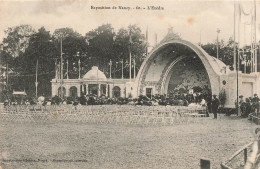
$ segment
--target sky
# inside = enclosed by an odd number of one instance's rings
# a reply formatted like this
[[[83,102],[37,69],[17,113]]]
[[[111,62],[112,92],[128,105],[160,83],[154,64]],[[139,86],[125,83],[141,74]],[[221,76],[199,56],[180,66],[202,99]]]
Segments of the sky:
[[[36,1],[4,1],[0,0],[0,42],[6,36],[4,32],[7,28],[23,24],[29,24],[36,30],[43,26],[52,33],[56,29],[64,27],[69,27],[83,35],[89,31],[103,24],[110,24],[114,27],[116,31],[122,27],[126,27],[131,24],[135,24],[141,28],[144,35],[148,27],[148,40],[151,46],[155,43],[155,34],[157,34],[158,43],[167,33],[169,27],[173,27],[173,31],[180,33],[183,39],[196,43],[200,42],[203,44],[215,41],[217,36],[217,29],[220,29],[219,39],[227,40],[233,36],[234,28],[234,2],[221,0],[216,1],[202,0],[192,1],[168,0],[141,0],[137,1],[131,0],[70,0],[56,1],[52,0]],[[257,17],[257,40],[260,39],[260,11],[260,1],[256,1]],[[252,2],[242,2],[243,9],[246,13],[250,12],[252,8]],[[159,10],[148,10],[148,6],[152,6],[159,7]],[[241,29],[241,32],[249,32],[250,27],[246,26],[241,26],[245,28],[245,31]],[[94,7],[110,7],[110,9],[97,9]],[[130,7],[130,9],[119,9],[119,6],[126,7]],[[249,34],[242,39],[248,41]],[[118,9],[112,9],[114,5]],[[142,9],[135,9],[139,7]]]

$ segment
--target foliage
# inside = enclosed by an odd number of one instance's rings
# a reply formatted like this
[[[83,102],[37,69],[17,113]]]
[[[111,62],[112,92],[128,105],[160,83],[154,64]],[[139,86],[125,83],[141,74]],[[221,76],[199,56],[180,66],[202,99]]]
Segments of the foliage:
[[[233,65],[233,41],[231,37],[228,41],[228,42],[225,43],[224,40],[221,40],[219,43],[219,59],[224,63],[232,67]],[[217,42],[213,42],[215,43],[208,43],[200,46],[210,55],[214,57],[217,57]]]
[[[24,52],[28,45],[30,35],[31,35],[35,32],[31,26],[29,25],[18,25],[20,26],[10,27],[5,31],[5,34],[7,34],[7,37],[3,39],[3,50],[10,55],[10,56],[15,57],[19,56],[20,53]]]
[[[57,55],[57,51],[51,40],[51,34],[42,27],[35,33],[30,37],[28,46],[25,51],[24,54],[20,55],[16,58],[15,58],[14,62],[16,66],[14,70],[15,70],[16,74],[12,80],[12,87],[21,90],[25,89],[27,93],[31,96],[35,96],[35,87],[36,73],[35,75],[37,59],[38,61],[38,95],[51,95],[50,85],[51,86],[50,80],[54,77],[54,60]]]
[[[115,54],[118,58],[114,58],[115,61],[120,60],[128,61],[129,64],[129,51],[131,47],[131,51],[132,59],[136,59],[135,60],[136,66],[136,73],[140,68],[141,64],[143,61],[146,55],[145,55],[147,43],[145,42],[145,38],[144,34],[141,33],[141,29],[135,25],[129,25],[127,29],[123,28],[119,29],[115,39],[114,46],[116,50],[115,49]],[[124,71],[124,77],[130,78],[129,77],[129,65],[125,65],[127,66],[125,70]],[[117,72],[117,77],[120,77],[120,71]],[[130,43],[131,40],[131,45]],[[133,64],[133,60],[132,61]],[[132,70],[133,71],[133,67]],[[133,76],[133,72],[132,73]]]
[[[60,28],[55,30],[52,36],[53,42],[56,48],[59,52],[58,54],[57,52],[58,62],[60,61],[61,42],[62,44],[62,49],[64,65],[67,67],[67,60],[68,62],[68,69],[70,70],[68,74],[69,78],[73,79],[78,78],[79,66],[78,64],[79,60],[86,60],[87,44],[85,38],[80,34],[74,31],[73,29],[69,28]],[[83,65],[87,64],[85,61]],[[62,43],[61,41],[62,38]]]
[[[124,68],[124,77],[129,78],[129,64],[125,63],[126,61],[129,63],[129,50],[131,45],[131,50],[132,58],[135,58],[136,66],[136,72],[138,71],[144,58],[146,44],[144,42],[144,36],[141,32],[141,29],[135,25],[130,25],[127,29],[123,28],[119,29],[117,33],[114,32],[114,30],[110,24],[99,26],[99,27],[87,33],[85,37],[88,43],[88,61],[83,61],[90,65],[88,66],[96,65],[103,68],[104,73],[108,76],[109,74],[109,65],[107,64],[111,60],[113,65],[112,66],[112,75],[117,78],[121,78],[122,62],[123,59],[124,65],[123,63]],[[132,42],[130,45],[130,33]],[[90,69],[90,67],[87,68]],[[132,62],[133,64],[133,59]],[[132,74],[133,76],[133,71]]]
[[[220,104],[223,108],[224,107],[226,100],[226,93],[224,89],[222,89],[219,94],[219,98]]]
[[[6,37],[1,45],[0,56],[1,65],[4,66],[8,65],[10,73],[9,74],[9,84],[8,82],[9,91],[14,90],[25,90],[29,97],[35,97],[36,65],[38,59],[38,96],[42,95],[49,96],[51,95],[51,85],[50,81],[55,77],[55,63],[59,64],[61,52],[61,42],[62,44],[64,78],[66,78],[66,72],[67,62],[68,60],[69,78],[78,78],[79,66],[79,58],[81,62],[81,75],[83,75],[94,65],[99,66],[104,73],[108,76],[109,74],[109,67],[108,62],[111,60],[113,64],[112,69],[114,77],[121,77],[121,66],[120,61],[123,59],[125,63],[129,59],[130,35],[130,29],[133,43],[131,43],[132,56],[136,58],[136,73],[139,68],[145,55],[144,56],[145,50],[144,36],[141,32],[140,28],[134,25],[130,25],[127,29],[122,28],[116,33],[111,25],[108,24],[100,26],[83,36],[70,28],[62,28],[56,29],[52,35],[44,27],[40,28],[37,32],[33,30],[31,26],[27,25],[22,25],[10,28],[6,32]],[[125,78],[129,77],[129,68],[124,62],[124,76]],[[5,79],[0,80],[5,81]]]

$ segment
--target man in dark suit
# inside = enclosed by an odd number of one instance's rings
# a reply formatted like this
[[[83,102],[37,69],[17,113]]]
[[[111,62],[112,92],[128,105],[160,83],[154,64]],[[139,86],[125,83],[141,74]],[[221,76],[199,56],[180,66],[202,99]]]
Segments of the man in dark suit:
[[[254,98],[252,100],[252,105],[254,109],[254,112],[259,113],[259,99],[257,95],[258,94],[254,94]]]
[[[213,98],[211,104],[212,102],[211,109],[212,107],[212,111],[214,115],[214,119],[217,119],[217,115],[219,104],[219,100],[216,96],[218,95],[213,95]]]

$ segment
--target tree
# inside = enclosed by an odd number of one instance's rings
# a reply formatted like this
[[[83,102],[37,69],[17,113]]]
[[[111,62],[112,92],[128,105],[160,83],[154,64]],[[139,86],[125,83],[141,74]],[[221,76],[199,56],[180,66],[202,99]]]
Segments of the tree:
[[[12,84],[14,89],[22,90],[26,90],[27,94],[30,96],[35,96],[35,87],[36,69],[36,65],[37,59],[39,64],[38,69],[38,95],[51,95],[51,85],[50,81],[54,76],[55,72],[54,71],[54,61],[57,56],[57,50],[54,45],[49,32],[43,27],[31,36],[29,40],[29,44],[24,53],[19,55],[14,61],[16,66],[15,68],[15,72],[18,72],[14,78],[13,77]]]
[[[82,75],[88,71],[91,67],[95,65],[99,66],[104,73],[108,76],[109,74],[109,67],[108,63],[111,59],[113,62],[113,70],[115,73],[115,77],[121,78],[121,66],[120,61],[124,58],[125,73],[124,77],[129,77],[129,70],[125,63],[129,58],[129,49],[131,45],[132,58],[135,58],[137,72],[145,56],[145,50],[146,44],[140,28],[135,25],[130,25],[127,29],[122,28],[116,33],[114,32],[114,28],[109,24],[99,26],[99,27],[87,33],[84,37],[70,28],[64,28],[56,29],[52,35],[43,27],[36,32],[28,25],[19,26],[11,28],[7,31],[7,36],[1,45],[0,58],[1,64],[9,64],[13,73],[10,75],[9,82],[12,90],[25,90],[30,97],[35,97],[35,77],[37,59],[39,64],[38,69],[38,96],[45,94],[47,96],[51,95],[51,85],[50,81],[55,77],[55,61],[59,62],[61,51],[61,37],[62,39],[62,48],[64,68],[64,74],[66,71],[66,61],[69,60],[69,78],[78,78],[78,61],[81,60],[81,73]],[[132,42],[130,45],[130,31]],[[115,65],[116,61],[118,65],[117,70]]]
[[[20,26],[10,27],[5,31],[6,37],[3,39],[2,44],[0,44],[1,49],[0,54],[0,62],[1,68],[5,68],[6,70],[4,71],[8,72],[8,83],[4,83],[7,82],[7,78],[3,79],[1,79],[1,84],[5,84],[4,89],[6,91],[1,91],[1,93],[4,92],[6,93],[6,96],[10,95],[12,88],[11,82],[13,81],[13,76],[16,72],[14,70],[16,67],[15,61],[18,56],[24,53],[26,48],[27,48],[30,36],[35,32],[33,28],[31,26],[27,25],[18,25]]]
[[[18,57],[21,52],[23,53],[24,52],[28,45],[29,39],[32,34],[36,32],[35,31],[31,26],[27,25],[19,25],[21,26],[9,27],[5,32],[6,35],[7,33],[7,37],[3,39],[3,50],[7,53],[13,57]]]
[[[233,69],[233,54],[234,56],[233,42],[234,42],[232,38],[229,38],[229,39],[226,45],[221,48],[221,54],[220,52],[221,59],[225,64],[231,66]]]
[[[79,59],[84,60],[86,60],[87,44],[85,38],[80,34],[74,31],[73,29],[69,28],[59,28],[61,29],[56,29],[53,34],[53,40],[55,44],[55,45],[59,52],[61,51],[61,37],[62,39],[62,48],[64,65],[66,65],[66,61],[68,60],[69,66],[69,78],[78,78],[78,67],[79,67],[78,63]],[[56,56],[60,56],[60,52],[59,54]]]
[[[114,46],[115,51],[116,61],[121,61],[122,59],[129,62],[130,49],[131,49],[132,61],[132,67],[133,65],[133,61],[135,58],[136,66],[136,73],[139,70],[144,58],[145,58],[146,46],[145,37],[143,33],[142,35],[141,29],[135,25],[131,25],[127,27],[129,28],[127,29],[123,28],[119,29],[118,33],[116,35]],[[124,76],[129,78],[129,69],[125,69],[125,74]],[[119,76],[120,78],[120,71],[118,71]],[[130,37],[131,34],[131,39]],[[131,40],[131,45],[130,43]]]
[[[99,67],[100,68],[104,68],[105,73],[107,73],[108,68],[108,64],[107,64],[110,60],[115,61],[115,57],[114,44],[114,39],[115,35],[113,30],[115,29],[109,24],[104,24],[93,30],[87,33],[85,37],[88,42],[88,53],[87,51],[88,59],[87,68],[90,68],[90,66],[95,65]]]
[[[109,63],[111,59],[112,63],[112,76],[117,78],[121,78],[121,72],[122,58],[124,62],[124,77],[129,77],[129,64],[127,68],[126,61],[130,62],[129,61],[129,57],[130,47],[131,45],[132,62],[133,64],[134,57],[136,62],[136,72],[138,71],[145,55],[146,44],[144,34],[142,34],[141,29],[135,25],[130,25],[127,29],[123,28],[119,29],[117,33],[114,32],[114,28],[109,24],[105,24],[107,25],[102,25],[95,29],[87,33],[85,37],[88,43],[87,54],[88,61],[85,63],[88,64],[87,70],[91,68],[89,66],[96,65],[103,68],[104,73],[108,76],[109,74]],[[130,45],[130,31],[131,33],[131,38],[132,42]]]
[[[231,37],[228,41],[228,42],[225,43],[224,40],[221,40],[219,43],[219,59],[224,63],[232,67],[233,65],[233,41]],[[200,46],[208,53],[208,54],[214,57],[218,56],[217,55],[217,47],[216,43],[209,43]]]

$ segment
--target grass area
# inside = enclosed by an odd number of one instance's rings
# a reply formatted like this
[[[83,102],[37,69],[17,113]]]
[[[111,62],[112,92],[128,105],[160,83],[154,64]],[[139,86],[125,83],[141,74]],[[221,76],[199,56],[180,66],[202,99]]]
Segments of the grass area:
[[[31,124],[11,123],[1,122],[0,131],[0,164],[3,169],[7,168],[174,168],[178,169],[195,168],[199,168],[200,158],[211,159],[212,168],[220,168],[220,163],[230,157],[233,153],[244,145],[253,140],[252,132],[256,125],[251,123],[246,119],[242,119],[236,116],[227,117],[222,115],[220,119],[215,120],[211,118],[204,119],[198,122],[189,124],[185,123],[172,126],[152,126],[146,127],[130,125],[126,126],[122,125],[104,124],[91,124],[60,122],[40,124]]]

